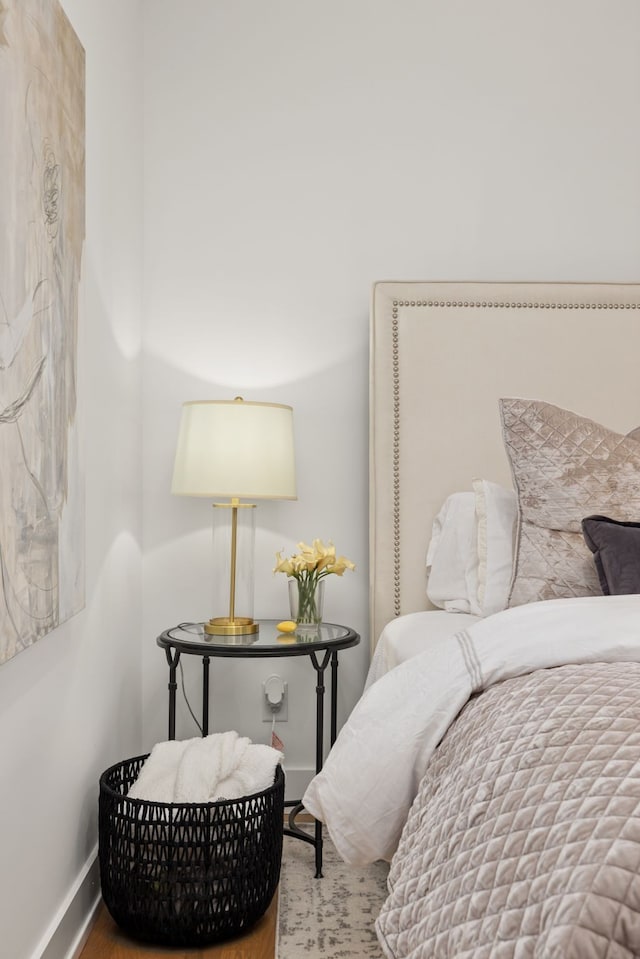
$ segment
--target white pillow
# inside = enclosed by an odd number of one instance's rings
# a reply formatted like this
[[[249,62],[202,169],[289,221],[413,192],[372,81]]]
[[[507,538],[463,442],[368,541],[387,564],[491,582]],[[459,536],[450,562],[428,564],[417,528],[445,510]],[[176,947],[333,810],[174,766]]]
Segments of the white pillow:
[[[477,532],[477,550],[478,556],[477,593],[478,615],[487,616],[507,608],[512,577],[518,508],[516,491],[482,479],[473,479]]]
[[[426,564],[429,570],[427,594],[434,606],[453,612],[471,612],[471,598],[477,606],[477,540],[474,492],[459,492],[448,496],[433,523],[432,535],[427,554]]]
[[[448,611],[469,613],[479,616],[487,616],[507,607],[512,572],[517,514],[517,498],[515,492],[488,481],[476,478],[473,482],[473,492],[453,493],[447,499],[433,522],[432,535],[427,554],[428,579],[427,594],[433,605]]]

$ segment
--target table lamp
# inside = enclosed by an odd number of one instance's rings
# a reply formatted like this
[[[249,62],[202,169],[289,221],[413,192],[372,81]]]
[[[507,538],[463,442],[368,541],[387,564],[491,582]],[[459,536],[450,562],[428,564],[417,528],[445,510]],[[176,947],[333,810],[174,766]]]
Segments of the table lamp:
[[[203,628],[212,636],[256,633],[259,625],[253,621],[253,591],[254,503],[241,503],[240,499],[296,499],[292,407],[279,404],[244,401],[241,396],[231,400],[194,401],[183,403],[171,490],[176,495],[228,498],[229,502],[214,504],[214,545],[215,575],[228,591],[228,616],[214,616]],[[244,608],[241,615],[235,615],[238,592],[243,592]]]

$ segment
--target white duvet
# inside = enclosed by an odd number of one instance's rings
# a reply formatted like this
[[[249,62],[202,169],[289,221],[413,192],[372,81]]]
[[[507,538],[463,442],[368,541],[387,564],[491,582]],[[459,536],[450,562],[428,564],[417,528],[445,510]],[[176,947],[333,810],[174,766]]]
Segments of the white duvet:
[[[558,599],[513,608],[476,622],[446,642],[405,662],[380,678],[366,691],[338,736],[321,772],[312,780],[302,800],[307,810],[324,822],[340,856],[347,862],[358,866],[381,859],[391,860],[427,763],[446,730],[472,694],[502,680],[567,663],[640,661],[640,595]]]

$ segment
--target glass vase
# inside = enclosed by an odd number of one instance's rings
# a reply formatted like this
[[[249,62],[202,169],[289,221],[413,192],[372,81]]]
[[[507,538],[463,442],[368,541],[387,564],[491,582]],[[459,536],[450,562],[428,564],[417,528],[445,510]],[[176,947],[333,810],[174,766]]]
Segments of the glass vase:
[[[291,576],[288,581],[290,612],[291,619],[299,625],[316,625],[322,622],[324,591],[324,580],[318,582],[299,580]]]

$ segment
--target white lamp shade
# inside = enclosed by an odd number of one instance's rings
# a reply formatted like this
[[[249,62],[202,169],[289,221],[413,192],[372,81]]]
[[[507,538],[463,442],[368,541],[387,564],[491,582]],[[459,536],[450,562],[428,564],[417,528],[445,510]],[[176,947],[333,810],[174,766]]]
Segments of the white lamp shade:
[[[296,499],[292,407],[278,404],[250,402],[238,398],[228,401],[194,401],[183,404],[171,492],[179,495],[259,499]]]

